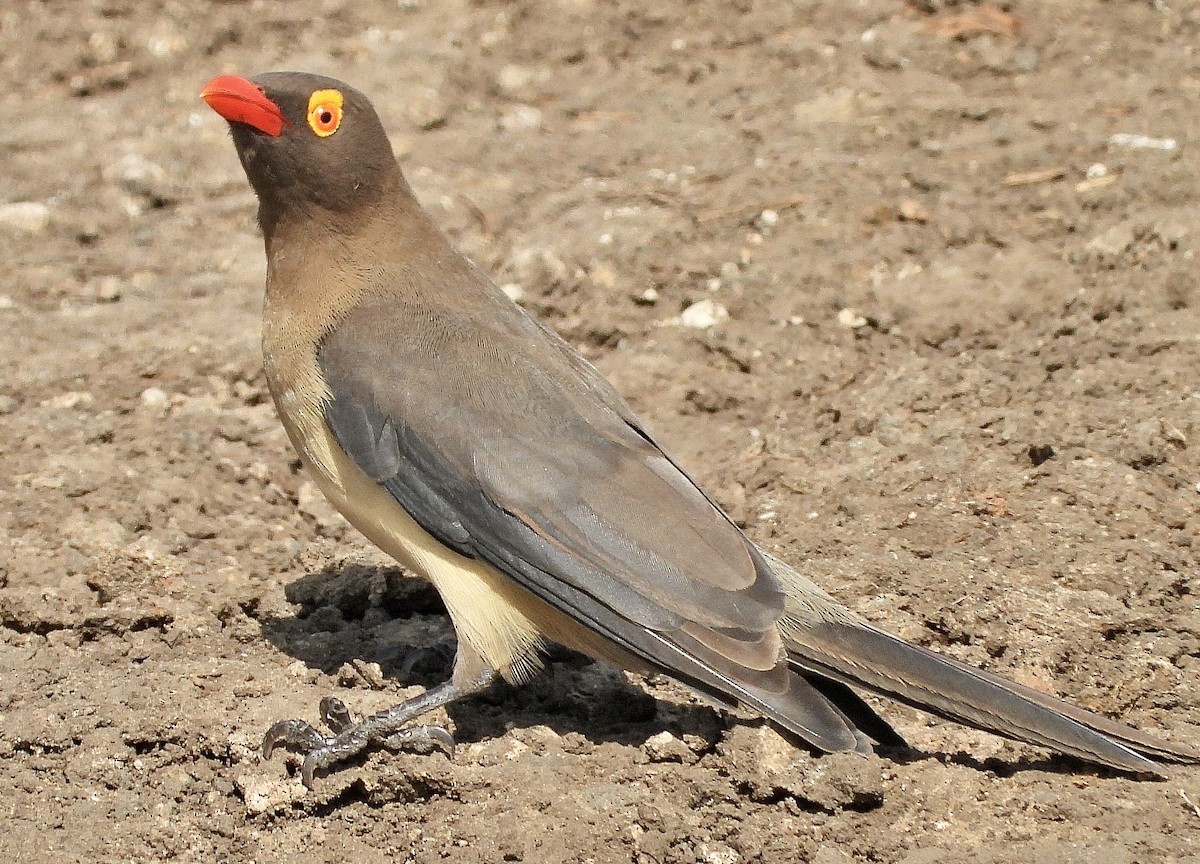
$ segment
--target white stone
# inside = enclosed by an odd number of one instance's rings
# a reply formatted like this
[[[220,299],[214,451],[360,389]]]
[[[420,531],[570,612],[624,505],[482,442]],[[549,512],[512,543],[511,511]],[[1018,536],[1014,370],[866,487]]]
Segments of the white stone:
[[[501,68],[496,77],[496,83],[501,90],[510,95],[514,92],[520,90],[533,81],[536,73],[530,68],[513,64],[509,64]]]
[[[0,205],[0,227],[26,234],[33,234],[42,232],[49,226],[51,214],[48,206],[42,202],[24,201]]]
[[[541,127],[543,119],[543,112],[536,107],[524,104],[519,104],[508,109],[500,117],[500,127],[507,131],[520,131],[537,129]]]
[[[853,329],[857,329],[866,326],[868,322],[866,318],[859,314],[856,310],[849,308],[844,308],[838,312],[837,319],[837,323],[841,326]]]
[[[140,394],[140,400],[143,406],[151,410],[164,410],[170,405],[170,396],[166,391],[158,387],[148,387]]]
[[[728,310],[722,305],[711,299],[705,299],[691,305],[684,310],[678,318],[678,325],[696,329],[705,329],[713,327],[727,320],[729,316]]]

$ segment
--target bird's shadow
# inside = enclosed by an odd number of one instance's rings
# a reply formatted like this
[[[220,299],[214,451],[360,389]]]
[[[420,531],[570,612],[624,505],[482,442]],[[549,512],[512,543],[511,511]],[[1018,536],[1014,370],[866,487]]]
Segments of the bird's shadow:
[[[281,651],[332,676],[359,662],[378,663],[384,680],[429,687],[449,679],[457,646],[453,627],[439,595],[432,586],[395,568],[340,562],[300,577],[286,586],[284,595],[298,610],[294,616],[255,614],[264,636]],[[544,671],[518,688],[502,684],[482,694],[447,707],[459,743],[496,739],[512,728],[547,726],[560,735],[578,735],[594,744],[610,742],[637,747],[663,730],[700,739],[703,751],[714,749],[736,717],[685,697],[666,701],[655,697],[614,668],[557,645],[549,645]],[[1065,756],[978,759],[967,753],[929,753],[909,747],[877,747],[878,753],[898,765],[937,761],[1009,778],[1027,771],[1063,774],[1122,775],[1111,770]],[[801,750],[816,752],[798,737],[782,733]],[[352,672],[350,687],[373,683]],[[353,710],[352,688],[340,693]]]
[[[300,577],[284,587],[287,600],[298,608],[295,616],[256,614],[263,636],[281,651],[326,674],[348,679],[349,687],[371,684],[352,669],[363,661],[378,664],[384,680],[429,687],[449,679],[457,646],[453,626],[434,587],[397,569],[342,562]],[[578,734],[595,744],[614,742],[638,747],[660,731],[694,735],[715,746],[728,722],[720,712],[702,703],[661,702],[618,670],[560,646],[548,645],[544,670],[519,688],[501,684],[482,694],[447,706],[459,744],[500,737],[511,728],[546,726],[560,735]],[[354,710],[353,688],[337,693]]]

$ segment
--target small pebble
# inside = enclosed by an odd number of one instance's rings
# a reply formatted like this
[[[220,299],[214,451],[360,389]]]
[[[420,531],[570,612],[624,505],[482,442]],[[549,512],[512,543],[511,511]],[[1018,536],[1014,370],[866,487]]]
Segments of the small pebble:
[[[920,224],[927,223],[930,219],[929,211],[918,201],[911,199],[905,199],[900,202],[898,210],[898,214],[901,221],[913,222]]]
[[[663,731],[646,739],[641,748],[651,762],[674,762],[690,764],[698,760],[696,755],[686,743],[668,731]]]
[[[507,131],[523,131],[541,128],[543,121],[543,114],[541,110],[533,106],[521,104],[512,107],[503,112],[499,121],[500,129]]]
[[[1011,59],[1011,68],[1016,72],[1033,72],[1038,68],[1040,60],[1039,52],[1035,48],[1027,46],[1019,49],[1014,52]]]
[[[161,28],[158,33],[149,37],[146,41],[146,47],[150,54],[156,58],[165,59],[185,51],[189,45],[188,41],[183,34],[174,29],[166,30]]]
[[[870,65],[876,68],[886,70],[901,70],[909,63],[908,54],[913,47],[913,34],[905,21],[899,26],[889,26],[885,23],[867,30],[860,35],[863,59]]]
[[[876,422],[875,432],[878,439],[881,443],[887,446],[892,446],[900,442],[901,438],[901,423],[899,418],[894,415],[888,414],[884,414]]]
[[[340,667],[337,672],[337,681],[340,687],[353,687],[361,683],[365,683],[362,677],[351,663],[347,662]]]
[[[236,778],[235,784],[241,794],[247,813],[257,815],[284,808],[304,797],[306,791],[298,780],[285,780],[274,776],[266,777],[249,774],[244,774]]]
[[[564,284],[570,277],[571,272],[565,263],[553,250],[533,247],[517,249],[509,260],[508,265],[519,283],[523,285],[540,286]]]
[[[1048,444],[1030,444],[1027,450],[1027,454],[1031,462],[1035,467],[1040,465],[1052,458],[1055,454],[1053,447]]]
[[[154,207],[173,201],[178,196],[167,171],[158,164],[136,153],[126,153],[104,170],[105,179],[132,195],[147,202]]]
[[[100,279],[96,282],[92,289],[93,296],[98,302],[105,303],[113,303],[119,301],[122,295],[122,283],[120,279],[112,276],[107,276]]]
[[[50,209],[45,203],[27,201],[25,202],[16,202],[0,205],[0,227],[25,234],[35,234],[43,231],[50,225]]]
[[[731,848],[722,844],[708,842],[699,844],[699,860],[704,864],[738,864],[741,859],[737,852]]]
[[[380,664],[376,662],[370,662],[357,658],[352,661],[354,667],[365,683],[373,689],[380,690],[384,688],[386,681]]]
[[[88,408],[94,404],[94,396],[88,391],[68,391],[41,403],[47,406],[65,410],[73,410],[79,408]]]
[[[299,678],[311,683],[320,678],[321,674],[320,670],[315,668],[310,668],[307,664],[300,660],[296,660],[289,664],[285,670],[288,675],[294,678]]]
[[[155,387],[149,387],[142,391],[140,398],[143,407],[157,411],[164,410],[169,406],[170,400],[169,394],[161,388]]]
[[[697,329],[705,329],[713,327],[728,319],[729,315],[728,310],[722,305],[710,299],[705,299],[693,304],[685,309],[677,319],[678,324],[685,327]]]
[[[446,124],[449,114],[449,109],[445,100],[438,91],[432,88],[423,88],[412,93],[405,108],[406,114],[410,122],[419,129],[427,131],[441,127]]]
[[[501,68],[495,77],[496,84],[500,91],[508,95],[512,95],[521,90],[533,81],[535,75],[534,71],[526,67],[513,64],[509,64]]]
[[[617,274],[611,265],[604,263],[598,263],[592,266],[588,275],[593,285],[601,289],[611,289],[617,285]]]
[[[120,46],[117,38],[113,33],[102,31],[94,31],[88,36],[89,59],[95,64],[106,64],[115,62],[119,58]]]
[[[858,329],[868,325],[867,319],[852,308],[844,308],[837,313],[837,323],[841,326],[853,329]]]

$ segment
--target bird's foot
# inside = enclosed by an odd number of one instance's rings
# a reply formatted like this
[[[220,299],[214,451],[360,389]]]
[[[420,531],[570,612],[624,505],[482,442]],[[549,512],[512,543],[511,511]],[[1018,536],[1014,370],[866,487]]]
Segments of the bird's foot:
[[[324,697],[319,704],[320,719],[332,734],[327,736],[307,721],[296,719],[281,720],[272,725],[265,734],[262,745],[262,757],[267,760],[279,746],[304,753],[300,776],[306,787],[313,789],[315,774],[366,751],[373,744],[396,750],[414,750],[418,752],[441,750],[453,759],[455,744],[454,738],[444,727],[437,725],[402,726],[424,709],[412,710],[406,702],[354,724],[344,703],[335,697]]]
[[[293,719],[278,721],[267,730],[262,745],[262,758],[268,760],[278,746],[304,753],[300,776],[306,787],[313,789],[315,774],[365,751],[372,745],[425,752],[439,749],[453,758],[455,741],[446,729],[437,725],[407,725],[415,718],[464,696],[480,691],[492,683],[496,674],[488,670],[464,687],[446,682],[355,724],[343,702],[335,697],[324,697],[318,708],[322,723],[333,733],[327,737],[307,721]]]

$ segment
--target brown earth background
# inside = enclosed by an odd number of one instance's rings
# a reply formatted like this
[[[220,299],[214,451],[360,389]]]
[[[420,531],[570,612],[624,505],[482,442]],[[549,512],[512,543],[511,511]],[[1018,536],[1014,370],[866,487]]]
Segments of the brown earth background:
[[[377,710],[447,674],[454,635],[435,596],[370,548],[323,501],[298,466],[266,396],[257,341],[264,265],[251,196],[222,122],[196,96],[211,76],[288,68],[334,73],[373,97],[416,191],[458,245],[607,373],[679,458],[760,544],[793,562],[860,612],[900,635],[1195,747],[1200,743],[1200,447],[1200,301],[1195,200],[1200,187],[1200,2],[1153,2],[683,2],[351,0],[261,1],[7,0],[0,8],[0,237],[5,259],[0,295],[0,860],[24,862],[706,862],[1179,862],[1200,860],[1200,770],[1174,768],[1165,782],[1140,782],[883,704],[917,752],[815,758],[753,722],[719,715],[663,680],[637,680],[565,655],[534,684],[452,709],[457,756],[374,753],[304,790],[291,757],[261,763],[255,747],[273,719],[314,715],[319,697],[338,692],[357,713]]]

